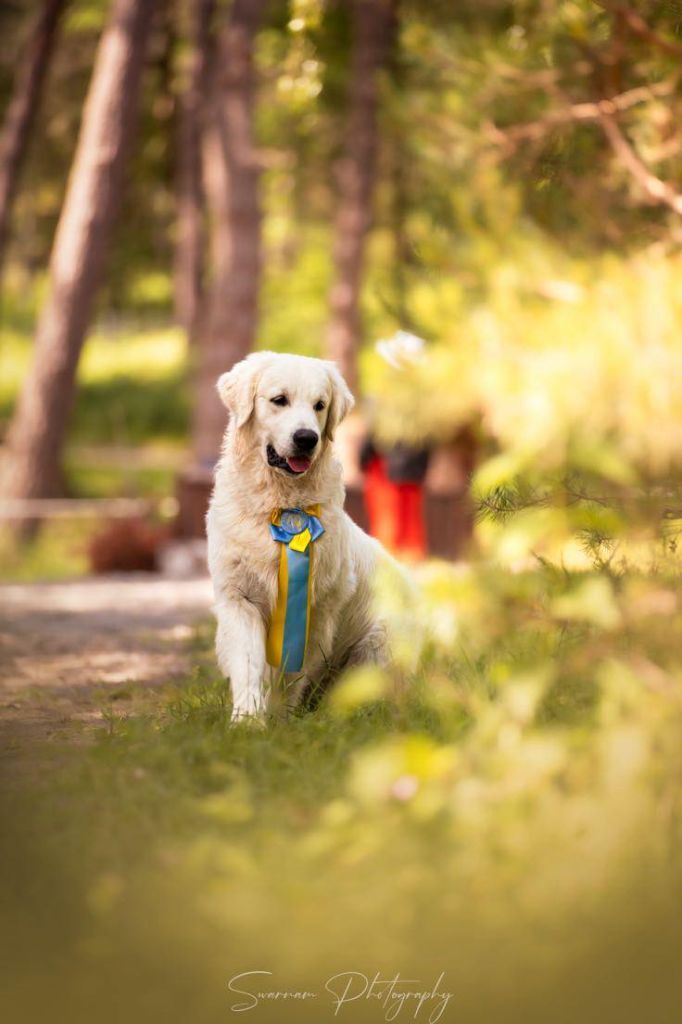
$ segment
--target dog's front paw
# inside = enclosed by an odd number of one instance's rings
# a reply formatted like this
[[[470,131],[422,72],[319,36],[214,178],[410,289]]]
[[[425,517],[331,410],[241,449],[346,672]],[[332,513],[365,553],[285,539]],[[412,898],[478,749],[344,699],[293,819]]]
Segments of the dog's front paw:
[[[246,722],[263,725],[266,713],[266,706],[265,701],[261,698],[255,698],[248,700],[234,701],[231,716],[231,722]]]
[[[265,712],[260,713],[246,712],[237,709],[233,709],[231,717],[231,723],[234,724],[238,723],[261,727],[264,727],[265,723]]]

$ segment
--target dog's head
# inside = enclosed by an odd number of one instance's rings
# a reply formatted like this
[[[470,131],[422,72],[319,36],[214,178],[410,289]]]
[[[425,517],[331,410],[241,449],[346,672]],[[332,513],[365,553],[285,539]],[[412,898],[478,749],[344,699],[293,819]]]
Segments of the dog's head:
[[[253,446],[259,448],[266,462],[273,470],[293,477],[302,476],[313,466],[330,440],[337,425],[353,407],[354,398],[335,364],[329,361],[300,356],[262,352],[250,355],[218,379],[217,386],[220,397],[230,412],[233,428],[238,431],[248,428],[251,432]]]

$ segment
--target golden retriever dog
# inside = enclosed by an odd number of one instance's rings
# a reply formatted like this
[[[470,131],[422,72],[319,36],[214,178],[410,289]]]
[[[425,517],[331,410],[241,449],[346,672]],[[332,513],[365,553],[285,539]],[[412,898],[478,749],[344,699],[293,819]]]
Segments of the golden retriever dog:
[[[364,662],[383,663],[388,655],[386,625],[376,617],[372,597],[372,579],[378,560],[393,562],[378,542],[366,535],[345,513],[341,467],[331,447],[335,428],[353,407],[354,399],[334,363],[309,357],[261,352],[250,355],[218,380],[217,389],[230,414],[207,518],[208,560],[214,588],[217,623],[216,648],[219,665],[232,684],[233,718],[259,717],[282,701],[290,708],[299,703],[304,693],[321,692],[341,669]]]

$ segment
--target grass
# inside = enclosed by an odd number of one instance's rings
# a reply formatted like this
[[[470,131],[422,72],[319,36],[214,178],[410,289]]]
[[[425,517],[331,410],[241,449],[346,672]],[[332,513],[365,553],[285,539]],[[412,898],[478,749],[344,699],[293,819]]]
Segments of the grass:
[[[306,883],[295,848],[309,838],[324,808],[342,794],[349,759],[366,744],[415,724],[411,715],[386,707],[342,722],[324,715],[271,723],[266,728],[230,727],[225,685],[204,666],[172,695],[156,703],[148,697],[143,713],[121,716],[120,703],[105,708],[105,726],[88,752],[61,750],[64,763],[57,774],[21,796],[19,815],[10,795],[6,800],[5,867],[20,882],[9,905],[9,926],[15,937],[5,992],[18,1001],[24,998],[15,982],[29,971],[37,985],[29,1002],[35,1015],[48,1010],[39,990],[58,992],[59,1006],[50,1008],[50,1020],[79,1020],[83,1009],[72,990],[85,975],[101,1020],[118,1019],[126,1004],[133,1020],[168,1019],[218,1020],[225,1011],[223,987],[217,976],[243,964],[230,933],[247,907],[237,908],[237,920],[218,924],[196,900],[198,883],[210,904],[212,887],[238,882],[242,897],[259,913],[250,870],[269,872],[280,858],[281,897],[290,902],[294,888],[305,901]],[[152,961],[175,964],[161,986]],[[261,954],[269,964],[274,952],[267,937]],[[299,908],[314,915],[317,898],[311,889],[312,902]],[[109,971],[116,980],[116,992],[106,992]],[[20,960],[30,945],[32,967]],[[133,687],[123,705],[140,697]],[[215,949],[216,927],[224,933]],[[158,987],[150,1003],[149,983]],[[287,865],[287,846],[293,857]]]
[[[434,997],[426,1004],[434,1019],[465,1021],[666,1021],[679,993],[672,980],[670,957],[681,935],[671,904],[671,867],[662,872],[650,856],[610,858],[608,874],[595,883],[597,821],[581,837],[534,807],[533,784],[527,777],[521,801],[501,801],[490,830],[485,826],[488,762],[515,786],[516,762],[500,762],[501,748],[485,720],[502,709],[498,651],[473,661],[462,658],[429,669],[428,680],[448,678],[454,702],[436,704],[417,678],[394,699],[356,705],[330,701],[317,713],[258,725],[229,725],[229,697],[213,663],[210,626],[196,633],[193,676],[155,692],[135,685],[102,692],[102,725],[84,746],[82,732],[53,740],[49,770],[0,788],[4,826],[0,870],[13,882],[4,906],[6,947],[2,988],[7,1020],[219,1022],[229,1018],[237,997],[227,989],[229,980],[244,971],[272,971],[244,989],[315,991],[310,1004],[261,1002],[250,1018],[258,1022],[337,1020],[327,981],[342,971],[419,978],[429,992],[443,971],[441,988],[454,994],[447,1008]],[[570,732],[584,815],[597,782],[585,775],[584,731]],[[384,1021],[386,1007],[361,999],[340,1008],[339,1019]],[[479,787],[470,812],[452,802],[472,751],[477,765],[467,784]],[[541,802],[569,819],[575,810],[545,783]],[[571,709],[554,699],[552,727],[580,716],[581,694]],[[44,764],[45,746],[24,753],[28,763]],[[621,820],[617,792],[611,791],[611,812]],[[519,639],[514,637],[512,661],[521,656]],[[631,784],[627,800],[636,806],[636,790]],[[396,1019],[413,1019],[406,1006]]]

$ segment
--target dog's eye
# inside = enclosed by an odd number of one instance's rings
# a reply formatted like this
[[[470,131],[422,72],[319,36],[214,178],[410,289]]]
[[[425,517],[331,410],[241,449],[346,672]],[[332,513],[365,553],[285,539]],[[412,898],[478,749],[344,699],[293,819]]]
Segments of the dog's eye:
[[[278,406],[286,406],[290,403],[286,395],[279,395],[272,398],[271,401],[274,404]]]
[[[315,411],[320,411],[324,410],[325,406],[325,403],[321,400],[319,400],[319,401],[315,403],[314,408]]]

